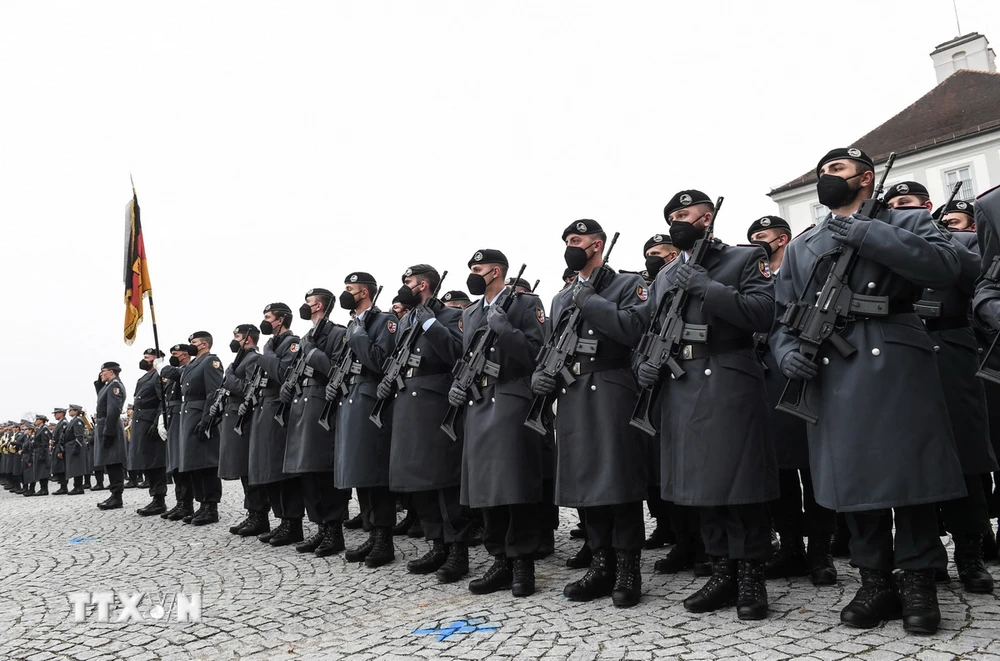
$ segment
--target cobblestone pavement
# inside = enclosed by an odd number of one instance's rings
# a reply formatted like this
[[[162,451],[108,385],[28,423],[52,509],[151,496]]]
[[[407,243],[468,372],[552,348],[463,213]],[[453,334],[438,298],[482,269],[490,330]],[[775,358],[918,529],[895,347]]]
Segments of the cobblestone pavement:
[[[857,575],[839,560],[840,586],[817,590],[805,579],[769,582],[772,614],[764,623],[739,623],[733,610],[707,615],[689,615],[679,602],[703,583],[689,574],[670,577],[654,576],[651,565],[665,550],[643,554],[644,599],[636,609],[616,610],[608,600],[586,604],[570,603],[561,596],[563,585],[581,574],[563,564],[579,545],[567,535],[576,513],[565,510],[555,555],[537,564],[538,592],[529,599],[514,599],[508,592],[480,598],[469,593],[465,582],[447,585],[405,573],[404,562],[425,552],[424,541],[396,537],[397,562],[378,571],[345,563],[341,556],[321,559],[230,535],[227,527],[239,517],[240,486],[226,482],[221,524],[198,528],[133,514],[149,497],[137,490],[125,490],[126,509],[103,513],[94,507],[108,492],[29,499],[0,492],[0,659],[58,660],[245,659],[560,658],[564,659],[737,658],[762,659],[845,659],[946,661],[952,659],[1000,659],[1000,604],[995,596],[964,594],[956,579],[939,590],[944,620],[941,632],[929,638],[904,634],[898,621],[867,632],[842,628],[837,614],[858,587]],[[85,622],[75,623],[69,593],[106,590],[148,594],[138,609],[144,621],[114,623],[121,610],[111,612],[111,622],[100,623],[92,611]],[[178,622],[171,612],[162,621],[150,618],[151,607],[174,594],[201,591],[203,603],[201,623]],[[481,547],[471,550],[473,576],[481,574],[490,561]],[[348,548],[360,543],[363,533],[347,531]]]

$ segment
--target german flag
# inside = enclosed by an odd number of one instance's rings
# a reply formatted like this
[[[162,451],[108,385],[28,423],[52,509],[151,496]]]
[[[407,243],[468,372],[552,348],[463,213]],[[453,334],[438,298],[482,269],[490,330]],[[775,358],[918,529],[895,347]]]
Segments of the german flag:
[[[140,209],[134,187],[133,198],[126,204],[126,228],[124,269],[125,305],[124,340],[127,345],[131,345],[136,337],[137,329],[143,318],[143,298],[151,294],[151,285],[140,221]]]

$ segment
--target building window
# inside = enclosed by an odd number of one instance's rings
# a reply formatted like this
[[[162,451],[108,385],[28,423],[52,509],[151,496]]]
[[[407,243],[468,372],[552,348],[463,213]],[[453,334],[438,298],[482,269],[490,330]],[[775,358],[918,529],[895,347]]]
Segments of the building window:
[[[955,71],[968,68],[968,62],[967,53],[964,51],[958,51],[952,55],[953,67]]]
[[[818,224],[823,221],[826,217],[828,213],[828,209],[825,205],[819,204],[812,205],[813,223]]]
[[[976,193],[973,184],[970,167],[963,167],[952,170],[946,171],[945,175],[947,192],[950,194],[950,190],[957,182],[962,181],[962,186],[955,199],[962,200],[969,200],[974,198]]]

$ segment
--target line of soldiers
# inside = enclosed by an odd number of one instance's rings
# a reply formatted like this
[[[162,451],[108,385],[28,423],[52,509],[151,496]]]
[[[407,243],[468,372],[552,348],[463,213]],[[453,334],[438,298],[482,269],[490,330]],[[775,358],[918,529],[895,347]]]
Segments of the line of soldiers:
[[[9,422],[0,427],[0,485],[12,493],[28,496],[49,496],[48,482],[54,479],[60,486],[52,495],[82,495],[86,489],[103,489],[103,484],[91,485],[91,475],[95,473],[93,462],[93,424],[80,405],[71,404],[68,408],[55,408],[53,412],[54,421],[50,422],[48,416],[39,413],[33,420],[23,420],[19,423]],[[99,480],[103,482],[103,471],[96,471]],[[68,488],[69,479],[73,481],[73,489]]]
[[[392,538],[418,519],[429,548],[406,569],[450,584],[469,575],[469,546],[481,541],[495,562],[467,587],[478,595],[503,590],[525,597],[535,592],[535,560],[551,553],[559,506],[579,509],[584,546],[568,564],[588,571],[563,589],[573,602],[610,597],[616,607],[633,607],[641,598],[640,550],[672,543],[674,548],[653,566],[656,573],[692,572],[709,580],[683,603],[686,610],[704,612],[735,606],[740,620],[763,619],[769,610],[765,579],[808,576],[817,587],[837,583],[836,540],[860,572],[862,587],[840,614],[843,623],[865,629],[901,617],[906,631],[933,633],[940,623],[935,581],[947,573],[940,526],[952,534],[959,576],[967,592],[992,592],[994,582],[984,564],[984,543],[996,554],[989,505],[997,462],[988,421],[990,387],[975,376],[991,329],[1000,329],[1000,192],[946,204],[935,223],[927,190],[917,182],[896,183],[880,197],[884,208],[866,206],[877,190],[872,159],[854,147],[827,152],[817,165],[819,199],[832,213],[793,240],[787,221],[764,215],[748,228],[749,246],[729,246],[711,236],[719,204],[694,188],[676,193],[663,209],[669,232],[655,235],[644,245],[645,271],[620,273],[607,266],[608,236],[596,220],[577,220],[563,230],[566,285],[547,309],[496,248],[478,249],[468,261],[467,288],[477,302],[456,291],[438,297],[443,275],[426,263],[406,268],[391,313],[374,306],[380,289],[370,272],[349,272],[339,295],[321,287],[307,291],[297,315],[310,326],[301,337],[292,332],[293,310],[283,302],[266,305],[261,323],[236,326],[230,344],[235,360],[223,371],[210,334],[201,330],[171,349],[170,364],[157,371],[155,350],[144,355],[132,426],[153,501],[137,512],[199,525],[217,522],[222,480],[241,480],[246,516],[229,532],[325,557],[346,550],[345,559],[376,569],[395,560]],[[115,362],[103,365],[99,387],[94,459],[109,473],[112,495],[100,508],[120,508],[124,441],[118,420],[125,394]],[[837,319],[814,351],[795,322],[827,295],[836,296]],[[347,551],[343,532],[351,489],[357,490],[365,542]],[[328,319],[335,302],[353,315],[346,328]],[[645,539],[642,501],[657,520],[657,529]],[[166,474],[172,475],[177,505],[166,510]],[[402,524],[395,524],[397,500],[409,510]],[[824,283],[843,276],[841,289],[830,293]],[[306,515],[317,529],[307,538],[302,524]],[[980,258],[974,229],[987,236]],[[648,349],[666,337],[669,353]],[[969,321],[972,298],[980,323]]]

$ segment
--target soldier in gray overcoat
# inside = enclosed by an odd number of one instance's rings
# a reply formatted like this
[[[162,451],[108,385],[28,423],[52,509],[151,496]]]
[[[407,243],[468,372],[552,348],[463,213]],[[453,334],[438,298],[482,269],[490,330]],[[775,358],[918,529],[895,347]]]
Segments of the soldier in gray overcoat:
[[[97,505],[102,510],[121,508],[125,474],[126,446],[124,427],[121,420],[121,415],[125,404],[126,394],[125,388],[119,378],[121,367],[117,362],[105,362],[94,385],[98,393],[94,435],[95,465],[105,467],[109,482],[110,497]]]
[[[222,494],[222,484],[218,476],[219,454],[219,432],[217,426],[213,425],[209,414],[210,400],[222,385],[223,373],[221,362],[211,350],[214,342],[213,337],[206,331],[196,331],[188,339],[197,352],[195,358],[185,367],[181,383],[182,405],[180,416],[181,425],[178,472],[190,474],[194,496],[200,505],[189,523],[198,526],[214,523],[219,520],[218,507]]]
[[[770,523],[766,503],[778,497],[778,477],[762,367],[754,351],[754,333],[767,333],[774,318],[773,287],[767,254],[759,247],[731,247],[706,234],[713,224],[715,207],[709,196],[698,190],[683,190],[674,195],[663,210],[674,244],[683,254],[657,274],[648,308],[653,332],[663,328],[675,298],[686,291],[688,303],[680,310],[686,330],[701,329],[701,335],[682,345],[676,358],[685,374],[676,378],[664,367],[644,362],[636,367],[640,387],[651,388],[661,385],[661,487],[664,499],[681,506],[698,506],[703,540],[712,564],[712,576],[704,587],[683,601],[686,609],[696,612],[713,611],[736,602],[738,617],[745,620],[764,619],[768,605],[762,567],[770,552]],[[691,253],[699,240],[707,250],[699,263],[692,262]]]
[[[483,577],[472,581],[469,586],[473,593],[486,594],[509,588],[514,596],[530,596],[535,590],[534,556],[540,544],[540,506],[543,500],[542,444],[538,434],[522,424],[529,413],[533,398],[529,381],[544,337],[544,308],[536,295],[514,293],[514,286],[506,287],[505,280],[509,264],[505,254],[495,248],[475,251],[469,262],[470,273],[467,282],[471,295],[483,297],[463,311],[463,351],[467,359],[487,334],[493,339],[481,348],[486,361],[483,378],[468,391],[456,382],[449,392],[450,404],[464,414],[464,443],[462,481],[462,504],[482,510],[484,523],[483,542],[494,561]]]
[[[338,360],[344,345],[345,327],[328,320],[332,305],[336,298],[329,289],[315,287],[306,292],[305,299],[299,310],[299,317],[313,324],[302,338],[296,362],[281,387],[280,398],[286,409],[287,439],[283,467],[283,472],[300,476],[303,500],[309,520],[318,526],[318,532],[295,546],[300,553],[315,553],[321,557],[344,551],[343,527],[351,491],[335,487],[334,467],[335,459],[335,431],[320,425],[320,416],[326,405],[325,390],[331,368]]]
[[[149,516],[166,512],[165,498],[167,490],[166,477],[167,448],[165,440],[160,437],[157,422],[158,417],[164,409],[163,398],[163,384],[156,368],[156,361],[164,356],[157,348],[147,348],[139,362],[139,368],[145,372],[137,382],[134,394],[134,406],[130,434],[130,451],[132,462],[132,470],[143,473],[148,484],[151,502],[136,511],[140,516]]]
[[[827,343],[821,347],[818,365],[800,352],[797,337],[781,324],[771,336],[771,347],[782,372],[792,380],[808,382],[803,402],[817,415],[818,422],[808,426],[809,454],[816,500],[823,506],[845,512],[851,531],[851,562],[861,570],[862,588],[840,614],[843,623],[865,629],[902,614],[906,631],[935,632],[940,620],[934,581],[935,569],[945,569],[948,559],[937,533],[936,503],[967,495],[932,342],[912,307],[923,288],[950,289],[958,279],[960,266],[954,243],[924,209],[884,210],[873,220],[857,213],[863,201],[873,195],[875,177],[873,161],[858,148],[831,150],[817,165],[819,199],[832,213],[789,245],[775,292],[779,320],[790,306],[814,304],[833,261],[844,245],[858,250],[848,283],[853,295],[850,314],[836,333],[853,350],[846,357]],[[890,571],[902,569],[899,595]]]
[[[86,415],[80,405],[70,404],[68,408],[68,422],[63,434],[63,443],[66,466],[66,479],[73,479],[73,488],[69,491],[69,495],[81,495],[85,492],[84,487],[84,478],[87,474],[87,439],[88,433]]]
[[[66,466],[64,436],[64,432],[68,422],[66,415],[66,409],[61,407],[53,409],[53,415],[56,421],[55,425],[52,431],[52,442],[50,450],[50,462],[52,478],[60,484],[59,489],[53,492],[53,495],[63,495],[68,494],[66,475]]]
[[[181,389],[181,381],[184,371],[197,351],[195,347],[185,343],[171,346],[169,364],[160,368],[160,373],[166,410],[165,424],[167,429],[166,452],[166,473],[172,476],[175,489],[175,506],[159,516],[172,521],[185,520],[190,521],[194,514],[193,502],[194,496],[192,477],[189,473],[180,473],[179,468],[180,452],[182,394]]]
[[[30,494],[40,496],[49,495],[48,484],[51,473],[50,468],[50,442],[53,436],[47,427],[48,417],[40,414],[34,420],[35,431],[30,445],[32,469],[32,482],[39,482],[39,490]]]
[[[396,331],[395,357],[407,347],[411,349],[411,359],[400,376],[405,380],[401,388],[383,378],[378,385],[376,394],[379,400],[395,399],[392,409],[392,435],[390,449],[390,487],[393,492],[410,493],[431,548],[425,555],[407,563],[408,572],[419,574],[435,572],[440,582],[455,582],[468,574],[468,540],[470,513],[460,502],[462,442],[452,440],[439,428],[450,406],[447,397],[452,380],[450,374],[461,353],[461,310],[447,307],[432,295],[442,280],[439,274],[431,265],[419,264],[404,270],[398,295],[401,303],[412,308],[400,321]]]
[[[369,531],[368,539],[358,547],[347,551],[344,558],[349,562],[365,562],[367,567],[376,568],[395,560],[391,529],[395,523],[395,499],[389,490],[389,461],[392,424],[391,407],[384,412],[382,428],[377,427],[368,417],[377,400],[376,391],[386,359],[392,354],[397,336],[398,319],[394,313],[380,311],[374,304],[378,289],[375,278],[369,273],[358,271],[345,276],[344,290],[339,297],[340,306],[354,313],[344,338],[346,355],[341,356],[340,363],[350,365],[340,391],[327,384],[326,399],[334,403],[335,429],[335,484],[338,489],[357,489],[363,528]]]
[[[261,333],[272,336],[264,346],[257,366],[263,371],[258,401],[252,412],[253,417],[250,435],[250,452],[248,460],[249,481],[251,485],[260,485],[265,487],[272,510],[281,521],[280,525],[257,537],[261,541],[278,547],[303,541],[302,522],[304,507],[300,477],[283,473],[284,459],[288,427],[279,425],[275,418],[280,405],[280,388],[292,364],[298,355],[300,346],[299,337],[291,332],[292,313],[288,305],[283,303],[271,303],[264,307],[264,318],[260,324]],[[248,413],[245,401],[238,410],[239,416]]]
[[[648,300],[649,290],[639,275],[617,273],[602,264],[607,238],[600,224],[590,219],[572,222],[562,233],[567,267],[578,272],[576,279],[554,297],[551,310],[550,338],[558,338],[576,309],[582,312],[574,363],[566,366],[576,378],[572,384],[561,383],[536,367],[532,380],[532,391],[540,397],[554,394],[557,398],[556,434],[557,448],[556,502],[561,506],[581,508],[592,558],[590,569],[581,580],[566,585],[563,593],[571,600],[583,601],[611,594],[614,604],[626,607],[638,603],[641,592],[640,553],[645,538],[642,505],[648,487],[648,437],[628,423],[639,391],[630,368],[630,355],[642,336],[644,325],[642,305]]]
[[[32,447],[33,432],[32,421],[26,420],[22,422],[21,432],[15,437],[22,471],[23,490],[22,495],[26,496],[31,496],[35,495],[35,481],[34,476],[35,472]]]
[[[235,429],[240,404],[243,402],[244,393],[257,367],[260,356],[258,349],[260,330],[254,324],[241,324],[234,329],[229,348],[236,356],[225,372],[222,387],[222,398],[213,402],[210,416],[217,421],[220,436],[219,477],[224,480],[240,479],[244,494],[244,508],[248,514],[244,519],[230,527],[230,533],[242,536],[254,536],[268,532],[270,528],[268,512],[270,507],[265,488],[261,485],[254,485],[249,483],[249,442],[252,419],[245,423],[242,435],[237,433]]]

